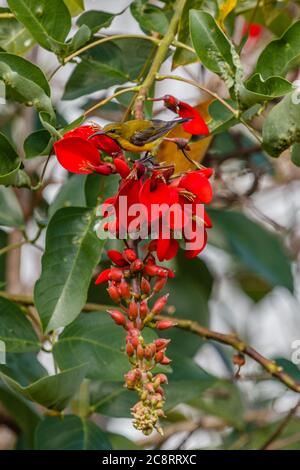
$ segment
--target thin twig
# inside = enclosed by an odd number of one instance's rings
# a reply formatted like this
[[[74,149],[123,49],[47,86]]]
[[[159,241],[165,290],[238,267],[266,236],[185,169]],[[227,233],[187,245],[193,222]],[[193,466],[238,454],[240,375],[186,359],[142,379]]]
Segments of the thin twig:
[[[295,415],[300,406],[300,400],[298,400],[298,401],[294,407],[290,409],[290,410],[283,420],[280,422],[278,426],[265,443],[261,446],[260,450],[270,450],[271,445],[282,433],[284,431],[291,420]]]

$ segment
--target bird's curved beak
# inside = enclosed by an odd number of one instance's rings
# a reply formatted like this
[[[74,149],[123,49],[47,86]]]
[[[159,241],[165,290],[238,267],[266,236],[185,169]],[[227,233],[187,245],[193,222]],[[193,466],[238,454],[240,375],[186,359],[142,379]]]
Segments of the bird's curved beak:
[[[101,130],[97,131],[97,132],[93,134],[88,137],[88,140],[98,135],[106,135],[104,131],[102,130]]]

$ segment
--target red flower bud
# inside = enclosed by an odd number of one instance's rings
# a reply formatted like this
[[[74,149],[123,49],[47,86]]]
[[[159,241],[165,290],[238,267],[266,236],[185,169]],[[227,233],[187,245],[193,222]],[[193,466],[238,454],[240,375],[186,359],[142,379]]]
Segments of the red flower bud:
[[[125,317],[120,311],[116,310],[108,310],[108,312],[111,316],[111,317],[115,322],[116,324],[124,326],[126,325],[126,321]]]
[[[112,268],[107,268],[100,273],[95,282],[97,285],[108,281],[109,280],[109,276],[111,269]]]
[[[110,280],[116,281],[120,281],[122,279],[123,275],[123,271],[117,268],[111,268],[108,276]]]
[[[144,358],[144,349],[141,345],[140,343],[137,348],[137,356],[139,360],[140,358],[140,360]]]
[[[126,345],[126,352],[129,357],[131,357],[134,353],[134,348],[132,344],[128,342]]]
[[[158,279],[155,283],[153,288],[154,292],[158,293],[159,292],[165,287],[167,281],[166,278],[162,278]]]
[[[159,374],[157,374],[155,380],[158,380],[160,384],[168,383],[168,379],[166,375],[161,373]]]
[[[131,301],[129,305],[129,317],[131,320],[135,320],[138,316],[138,305],[135,301]]]
[[[164,349],[165,349],[170,342],[170,340],[168,339],[160,338],[156,340],[155,341],[156,350],[158,351]]]
[[[156,352],[156,348],[154,343],[151,343],[146,347],[144,352],[145,358],[149,360],[153,358]]]
[[[116,250],[108,250],[107,253],[108,257],[110,258],[113,263],[120,267],[122,267],[126,266],[127,263],[126,262],[123,258],[122,253]]]
[[[123,256],[124,260],[125,260],[129,263],[131,263],[137,259],[137,255],[135,251],[131,249],[125,249],[123,252]]]
[[[163,359],[164,357],[164,353],[161,349],[161,351],[158,351],[155,355],[155,361],[156,363],[160,363]]]
[[[177,323],[171,320],[167,319],[165,320],[161,320],[155,323],[157,324],[155,325],[158,330],[162,330],[170,328],[174,326],[176,326]]]
[[[133,272],[137,272],[141,271],[144,267],[144,265],[141,259],[136,259],[136,260],[132,262],[130,266],[130,270]]]
[[[148,382],[145,387],[146,388],[148,392],[152,393],[156,392],[154,390],[154,387],[152,383]]]
[[[149,309],[146,301],[142,301],[140,304],[140,316],[142,320],[148,315],[149,311]]]
[[[171,359],[170,359],[166,356],[164,356],[162,360],[159,362],[163,365],[168,365],[172,362]]]
[[[131,297],[130,287],[126,280],[124,279],[122,279],[119,285],[119,288],[120,294],[122,298],[127,300],[128,299]]]
[[[164,308],[167,302],[169,294],[166,294],[158,299],[155,303],[152,309],[152,313],[155,315],[159,314]]]
[[[153,264],[146,264],[146,266],[144,268],[144,273],[149,276],[151,277],[158,276],[161,269],[157,265]]]
[[[118,303],[120,300],[120,296],[118,288],[114,285],[112,284],[108,287],[107,291],[110,297],[114,302]]]
[[[134,348],[135,349],[137,348],[140,343],[138,336],[131,336],[130,341],[130,342]]]
[[[145,295],[149,295],[151,291],[151,286],[148,280],[143,277],[142,276],[141,283],[141,287],[142,293],[147,294]]]

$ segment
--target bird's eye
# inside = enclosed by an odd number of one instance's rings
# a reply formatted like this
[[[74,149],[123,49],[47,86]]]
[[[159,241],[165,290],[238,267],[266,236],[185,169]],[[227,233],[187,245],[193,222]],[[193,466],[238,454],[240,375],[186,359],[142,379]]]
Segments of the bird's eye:
[[[116,129],[112,129],[111,128],[110,133],[116,133]]]

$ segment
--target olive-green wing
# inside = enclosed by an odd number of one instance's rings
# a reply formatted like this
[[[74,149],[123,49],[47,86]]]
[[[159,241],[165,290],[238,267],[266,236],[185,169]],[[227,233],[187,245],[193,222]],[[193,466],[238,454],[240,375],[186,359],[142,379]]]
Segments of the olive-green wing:
[[[188,118],[183,119],[176,119],[171,121],[155,120],[149,121],[150,125],[146,128],[135,132],[132,136],[130,140],[134,145],[141,146],[148,143],[155,141],[162,137],[179,124],[191,120]]]

